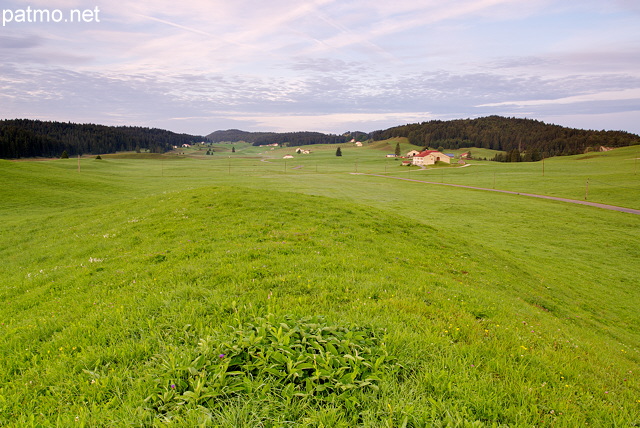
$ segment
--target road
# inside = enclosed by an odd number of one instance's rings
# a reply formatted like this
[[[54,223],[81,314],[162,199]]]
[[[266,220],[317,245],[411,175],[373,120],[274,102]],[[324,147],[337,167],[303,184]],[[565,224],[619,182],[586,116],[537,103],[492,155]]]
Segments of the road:
[[[578,204],[591,206],[604,209],[640,215],[640,210],[604,204],[586,201],[535,194],[510,191],[477,187],[471,186],[452,184],[426,181],[400,177],[389,176],[377,174],[370,174],[360,173],[359,175],[363,175],[379,177],[428,184],[439,185],[479,190],[496,192],[545,199]]]

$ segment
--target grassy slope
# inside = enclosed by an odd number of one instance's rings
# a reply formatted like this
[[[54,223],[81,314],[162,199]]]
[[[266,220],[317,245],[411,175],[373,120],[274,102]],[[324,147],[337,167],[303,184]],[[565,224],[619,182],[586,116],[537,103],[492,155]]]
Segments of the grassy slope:
[[[242,158],[201,163],[112,160],[86,162],[78,175],[76,162],[0,163],[2,179],[15,185],[3,189],[2,208],[2,288],[2,413],[5,423],[26,424],[30,418],[48,424],[70,425],[75,418],[93,425],[145,424],[152,416],[143,410],[154,354],[196,345],[197,339],[228,323],[235,307],[246,318],[253,313],[323,313],[336,322],[372,323],[389,329],[389,345],[407,368],[408,378],[400,383],[387,378],[378,394],[365,401],[361,422],[368,425],[425,421],[456,424],[465,419],[528,426],[535,424],[560,426],[634,424],[640,385],[635,368],[639,362],[639,320],[633,303],[639,301],[638,220],[633,216],[550,202],[329,172],[345,172],[355,167],[349,150],[337,161],[329,148],[295,160],[305,167],[293,170],[274,156],[271,163]],[[228,427],[276,418],[340,424],[340,411],[238,401],[217,417]],[[358,152],[361,168],[381,168],[389,165],[366,150]],[[203,416],[195,409],[180,416],[193,422]],[[263,191],[268,186],[285,192]]]

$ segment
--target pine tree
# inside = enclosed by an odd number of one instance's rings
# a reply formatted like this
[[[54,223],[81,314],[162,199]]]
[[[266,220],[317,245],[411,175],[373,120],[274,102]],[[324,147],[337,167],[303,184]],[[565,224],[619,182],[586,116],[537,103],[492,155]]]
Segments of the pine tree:
[[[336,151],[336,156],[342,156],[342,152],[340,147],[338,147]]]
[[[401,155],[401,151],[399,141],[396,145],[395,150],[395,156],[399,157]]]
[[[235,153],[235,147],[232,147],[232,153]]]
[[[61,159],[69,159],[69,156],[66,150],[64,150],[61,155],[60,158]]]

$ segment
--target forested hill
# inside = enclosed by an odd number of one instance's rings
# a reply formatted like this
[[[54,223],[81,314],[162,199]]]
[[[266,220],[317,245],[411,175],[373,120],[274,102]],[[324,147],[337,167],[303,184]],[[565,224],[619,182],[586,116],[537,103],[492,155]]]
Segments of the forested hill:
[[[65,151],[71,156],[79,154],[91,154],[112,153],[119,151],[148,150],[155,153],[161,153],[183,144],[204,141],[206,137],[174,133],[166,130],[137,127],[117,127],[89,124],[79,124],[21,119],[14,120],[0,120],[0,158],[47,157],[58,157]]]
[[[411,143],[420,146],[440,147],[447,149],[478,147],[504,151],[518,150],[520,152],[539,153],[545,157],[583,153],[586,149],[603,146],[610,147],[619,147],[640,144],[640,139],[638,135],[622,131],[600,131],[573,129],[529,119],[508,118],[497,116],[491,116],[475,119],[465,119],[446,121],[438,120],[394,127],[384,130],[372,132],[371,136],[375,141],[395,137],[407,137]]]
[[[255,143],[259,138],[275,134],[272,132],[252,132],[244,131],[236,129],[230,129],[228,130],[219,130],[212,133],[206,136],[208,140],[214,143],[225,142],[233,142],[244,141],[250,143]]]
[[[343,143],[352,139],[368,138],[368,134],[360,132],[350,133],[346,133],[342,135],[327,134],[316,132],[289,132],[285,133],[265,132],[248,132],[235,129],[221,131],[215,131],[206,137],[213,142],[226,142],[245,141],[257,146],[262,145],[277,144],[281,145],[296,146],[318,144],[330,144]]]

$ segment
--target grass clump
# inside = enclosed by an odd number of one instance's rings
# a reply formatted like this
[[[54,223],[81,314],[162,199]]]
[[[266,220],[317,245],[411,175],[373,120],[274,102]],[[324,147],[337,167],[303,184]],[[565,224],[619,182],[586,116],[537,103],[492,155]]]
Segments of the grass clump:
[[[383,330],[353,325],[331,325],[321,316],[307,317],[295,320],[290,316],[279,319],[272,313],[201,339],[196,347],[189,352],[175,348],[156,357],[155,391],[147,399],[153,410],[165,420],[185,415],[189,410],[204,407],[214,411],[223,411],[230,401],[240,396],[265,402],[282,401],[288,405],[295,404],[314,411],[330,406],[349,418],[357,422],[360,406],[359,394],[377,391],[379,382],[383,376],[394,372],[400,367],[389,355],[385,347]]]

